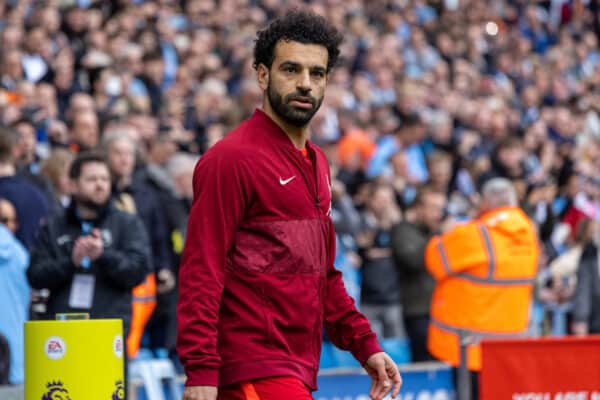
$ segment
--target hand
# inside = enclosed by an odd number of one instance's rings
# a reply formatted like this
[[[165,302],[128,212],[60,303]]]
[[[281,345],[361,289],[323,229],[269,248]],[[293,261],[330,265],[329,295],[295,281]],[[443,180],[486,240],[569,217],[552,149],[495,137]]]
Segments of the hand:
[[[396,365],[390,357],[385,352],[380,352],[374,354],[369,357],[364,366],[365,369],[371,378],[372,382],[369,394],[372,400],[381,400],[392,388],[392,398],[395,398],[399,393],[402,383],[402,379]]]
[[[211,386],[190,386],[185,388],[182,400],[216,400],[218,392],[217,387]]]
[[[160,294],[164,294],[171,291],[175,286],[175,277],[172,271],[168,268],[164,268],[158,271],[157,278],[157,292]]]
[[[574,335],[579,336],[584,336],[588,334],[589,330],[588,323],[586,322],[573,322],[571,326],[572,331]]]
[[[81,266],[82,261],[84,257],[88,256],[88,248],[87,243],[85,237],[81,237],[76,240],[72,251],[71,258],[73,264],[77,266]]]
[[[97,259],[102,255],[103,251],[103,244],[100,231],[97,229],[93,229],[92,234],[86,237],[88,241],[88,257],[93,261]]]
[[[98,229],[94,229],[90,235],[79,237],[75,242],[71,257],[72,262],[79,267],[84,257],[88,257],[90,261],[94,261],[102,255],[103,251],[103,243]]]

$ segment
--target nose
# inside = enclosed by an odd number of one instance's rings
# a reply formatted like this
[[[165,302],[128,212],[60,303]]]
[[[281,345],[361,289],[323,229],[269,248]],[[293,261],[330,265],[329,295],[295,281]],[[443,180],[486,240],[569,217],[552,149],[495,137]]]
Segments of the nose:
[[[307,92],[311,90],[311,86],[310,73],[308,70],[304,70],[299,76],[297,84],[297,88],[303,92]]]

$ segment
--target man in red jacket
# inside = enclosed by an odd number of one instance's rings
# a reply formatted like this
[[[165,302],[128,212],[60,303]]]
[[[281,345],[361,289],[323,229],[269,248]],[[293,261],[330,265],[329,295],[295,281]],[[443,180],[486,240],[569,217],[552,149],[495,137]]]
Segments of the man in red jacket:
[[[323,152],[309,141],[308,124],[322,102],[329,73],[339,54],[340,34],[321,17],[302,11],[292,11],[259,32],[254,51],[258,82],[264,93],[263,106],[205,154],[197,164],[194,175],[194,197],[180,272],[180,295],[178,307],[178,351],[185,368],[187,378],[184,400],[251,399],[273,400],[278,399],[297,400],[312,399],[310,392],[315,390],[323,328],[338,347],[352,352],[372,378],[370,396],[381,400],[391,388],[395,397],[400,390],[401,378],[396,365],[381,349],[367,319],[357,311],[343,285],[340,272],[334,268],[335,234],[330,217],[330,178],[327,160]]]

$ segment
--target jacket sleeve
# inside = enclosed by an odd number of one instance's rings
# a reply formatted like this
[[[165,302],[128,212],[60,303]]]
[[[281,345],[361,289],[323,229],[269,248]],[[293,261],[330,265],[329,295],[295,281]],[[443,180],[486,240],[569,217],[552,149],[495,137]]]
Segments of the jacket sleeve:
[[[131,289],[143,281],[147,274],[152,271],[151,265],[150,248],[147,233],[141,221],[138,216],[121,213],[119,214],[125,216],[125,221],[119,225],[123,232],[123,236],[120,235],[120,243],[114,248],[105,249],[103,253],[96,262],[98,266],[98,273],[104,274],[117,285],[126,289]]]
[[[414,227],[405,222],[401,222],[393,227],[391,236],[392,252],[396,265],[399,270],[410,271],[415,273],[425,270],[425,250],[427,243],[427,238]]]
[[[185,244],[179,274],[179,298],[177,310],[178,333],[177,342],[177,349],[187,376],[186,386],[200,385],[217,386],[219,378],[218,373],[221,362],[217,347],[219,310],[224,286],[226,257],[238,225],[242,219],[246,206],[249,202],[249,184],[244,179],[244,171],[241,166],[240,156],[220,147],[206,153],[200,160],[196,167],[193,180],[194,188],[194,198],[189,219]]]
[[[341,272],[336,269],[333,264],[336,248],[335,231],[332,223],[330,226],[329,244],[331,261],[328,265],[326,280],[325,319],[324,324],[328,336],[337,347],[343,350],[348,350],[363,365],[372,354],[383,351],[378,343],[376,335],[371,329],[369,321],[356,308],[353,299],[348,295],[343,283]]]
[[[72,262],[69,255],[60,255],[55,253],[52,243],[54,239],[50,232],[50,222],[41,227],[38,234],[36,242],[31,250],[29,266],[27,270],[27,278],[32,288],[37,289],[41,289],[46,288],[52,290],[56,290],[70,283],[76,268]]]
[[[440,236],[435,236],[428,242],[425,252],[425,262],[428,270],[437,281],[445,278],[450,275],[456,274],[470,269],[478,267],[487,262],[488,258],[488,254],[477,223],[472,223],[462,224]]]
[[[575,322],[588,322],[591,314],[592,298],[592,288],[593,280],[596,279],[593,275],[595,271],[597,258],[595,248],[588,246],[585,251],[584,255],[577,271],[577,288],[574,296],[573,313],[573,318]]]

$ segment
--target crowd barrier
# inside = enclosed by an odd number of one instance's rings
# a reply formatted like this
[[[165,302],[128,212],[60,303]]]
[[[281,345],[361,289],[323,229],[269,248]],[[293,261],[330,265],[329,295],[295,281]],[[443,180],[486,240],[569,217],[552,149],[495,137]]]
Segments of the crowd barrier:
[[[482,366],[480,387],[481,399],[516,400],[600,400],[600,334],[586,337],[545,338],[502,341],[482,341]]]

